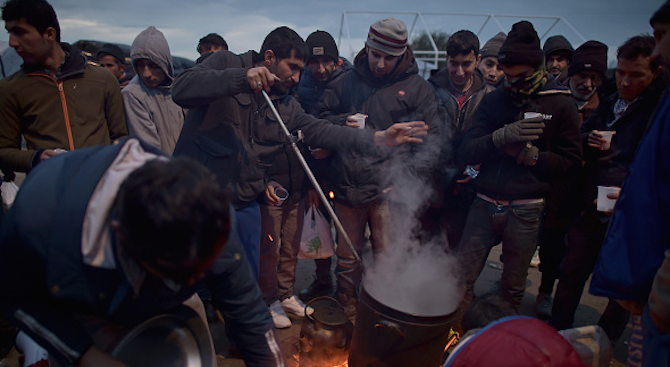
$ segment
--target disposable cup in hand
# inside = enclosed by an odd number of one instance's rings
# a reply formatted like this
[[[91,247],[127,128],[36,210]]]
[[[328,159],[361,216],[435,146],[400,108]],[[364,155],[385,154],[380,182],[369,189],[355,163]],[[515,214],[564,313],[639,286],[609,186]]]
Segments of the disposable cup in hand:
[[[611,146],[611,143],[613,135],[614,135],[614,131],[600,131],[600,132],[605,140],[601,145],[600,150],[609,150]]]
[[[617,200],[608,198],[607,195],[613,193],[619,193],[621,190],[621,188],[613,186],[598,186],[597,205],[597,210],[601,212],[608,212],[613,211],[615,204]]]
[[[359,115],[355,116],[356,119],[360,129],[364,129],[365,128],[366,118],[364,115]]]
[[[275,190],[275,194],[279,199],[280,201],[278,205],[277,203],[277,206],[281,206],[285,200],[289,197],[289,193],[288,192],[285,188],[281,187],[276,187]]]
[[[525,112],[524,115],[524,119],[527,119],[534,118],[542,116],[542,114],[537,112]]]

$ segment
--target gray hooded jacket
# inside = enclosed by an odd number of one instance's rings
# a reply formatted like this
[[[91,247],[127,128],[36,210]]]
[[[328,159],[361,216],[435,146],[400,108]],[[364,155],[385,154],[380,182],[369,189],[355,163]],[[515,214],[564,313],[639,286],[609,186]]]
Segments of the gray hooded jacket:
[[[158,65],[167,77],[163,85],[155,88],[149,88],[141,81],[139,74],[135,76],[123,90],[123,97],[130,136],[137,137],[171,155],[172,154],[184,122],[184,112],[182,108],[173,102],[171,94],[171,85],[174,79],[174,72],[172,59],[168,43],[162,32],[151,25],[135,38],[131,47],[131,58],[134,68],[139,59],[147,59]]]

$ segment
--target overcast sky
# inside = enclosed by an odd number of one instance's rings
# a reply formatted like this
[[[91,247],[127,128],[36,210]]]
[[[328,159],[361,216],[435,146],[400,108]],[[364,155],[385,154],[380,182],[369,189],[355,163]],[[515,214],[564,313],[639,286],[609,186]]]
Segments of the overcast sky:
[[[557,19],[533,17],[562,17],[567,23],[559,20],[543,39],[555,34],[564,34],[576,48],[585,40],[595,39],[608,44],[611,63],[617,47],[630,36],[652,31],[648,21],[653,12],[664,2],[660,0],[469,0],[454,1],[422,0],[417,1],[377,0],[296,1],[292,0],[275,1],[221,0],[52,0],[62,28],[62,40],[71,43],[80,39],[98,40],[131,44],[136,34],[152,24],[165,34],[173,54],[193,59],[197,58],[196,46],[199,39],[207,33],[216,32],[225,38],[233,52],[241,53],[251,49],[258,50],[266,34],[278,26],[286,25],[294,29],[304,38],[317,29],[329,31],[338,42],[341,29],[344,35],[340,45],[340,53],[348,57],[361,48],[368,28],[371,23],[386,16],[393,16],[406,22],[410,28],[414,25],[410,38],[426,29],[451,33],[461,29],[469,29],[479,34],[482,44],[500,30],[508,33],[513,23],[523,19],[531,20],[541,38]],[[448,13],[496,15],[495,19],[484,16],[449,15]],[[421,18],[411,14],[392,14],[387,12],[422,12]],[[350,11],[345,18],[345,27],[341,27],[344,11]]]

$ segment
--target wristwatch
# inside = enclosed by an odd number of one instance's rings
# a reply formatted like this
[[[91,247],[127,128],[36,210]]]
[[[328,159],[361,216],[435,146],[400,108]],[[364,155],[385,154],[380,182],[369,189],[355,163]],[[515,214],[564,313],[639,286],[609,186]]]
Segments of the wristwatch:
[[[531,142],[527,142],[517,157],[516,163],[525,165],[532,166],[536,164],[539,157],[539,149],[533,146]]]

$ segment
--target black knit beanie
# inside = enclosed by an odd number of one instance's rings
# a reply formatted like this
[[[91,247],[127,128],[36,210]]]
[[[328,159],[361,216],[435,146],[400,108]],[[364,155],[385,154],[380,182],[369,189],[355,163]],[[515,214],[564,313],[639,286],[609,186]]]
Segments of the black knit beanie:
[[[604,44],[598,41],[591,40],[584,43],[575,50],[572,60],[568,67],[568,76],[571,76],[579,72],[586,71],[592,71],[597,72],[604,76],[607,69],[607,57],[608,47]]]
[[[121,63],[125,63],[125,55],[121,48],[117,45],[109,43],[105,43],[100,49],[97,53],[96,56],[98,60],[102,57],[106,55],[112,56],[116,59]]]
[[[564,36],[560,35],[556,35],[548,38],[545,42],[543,49],[545,56],[549,56],[556,53],[565,55],[570,61],[574,53],[574,49],[568,40]]]
[[[306,41],[309,51],[308,61],[315,57],[324,56],[329,58],[337,62],[339,55],[337,46],[332,36],[328,32],[317,30],[307,37]]]
[[[650,20],[650,23],[653,27],[654,23],[659,22],[670,23],[670,1],[666,1],[653,15]]]
[[[540,40],[532,24],[527,21],[522,21],[513,25],[512,29],[509,33],[499,52],[498,59],[500,63],[507,66],[516,65],[527,65],[535,67],[539,67],[544,60],[544,54],[540,47]]]

